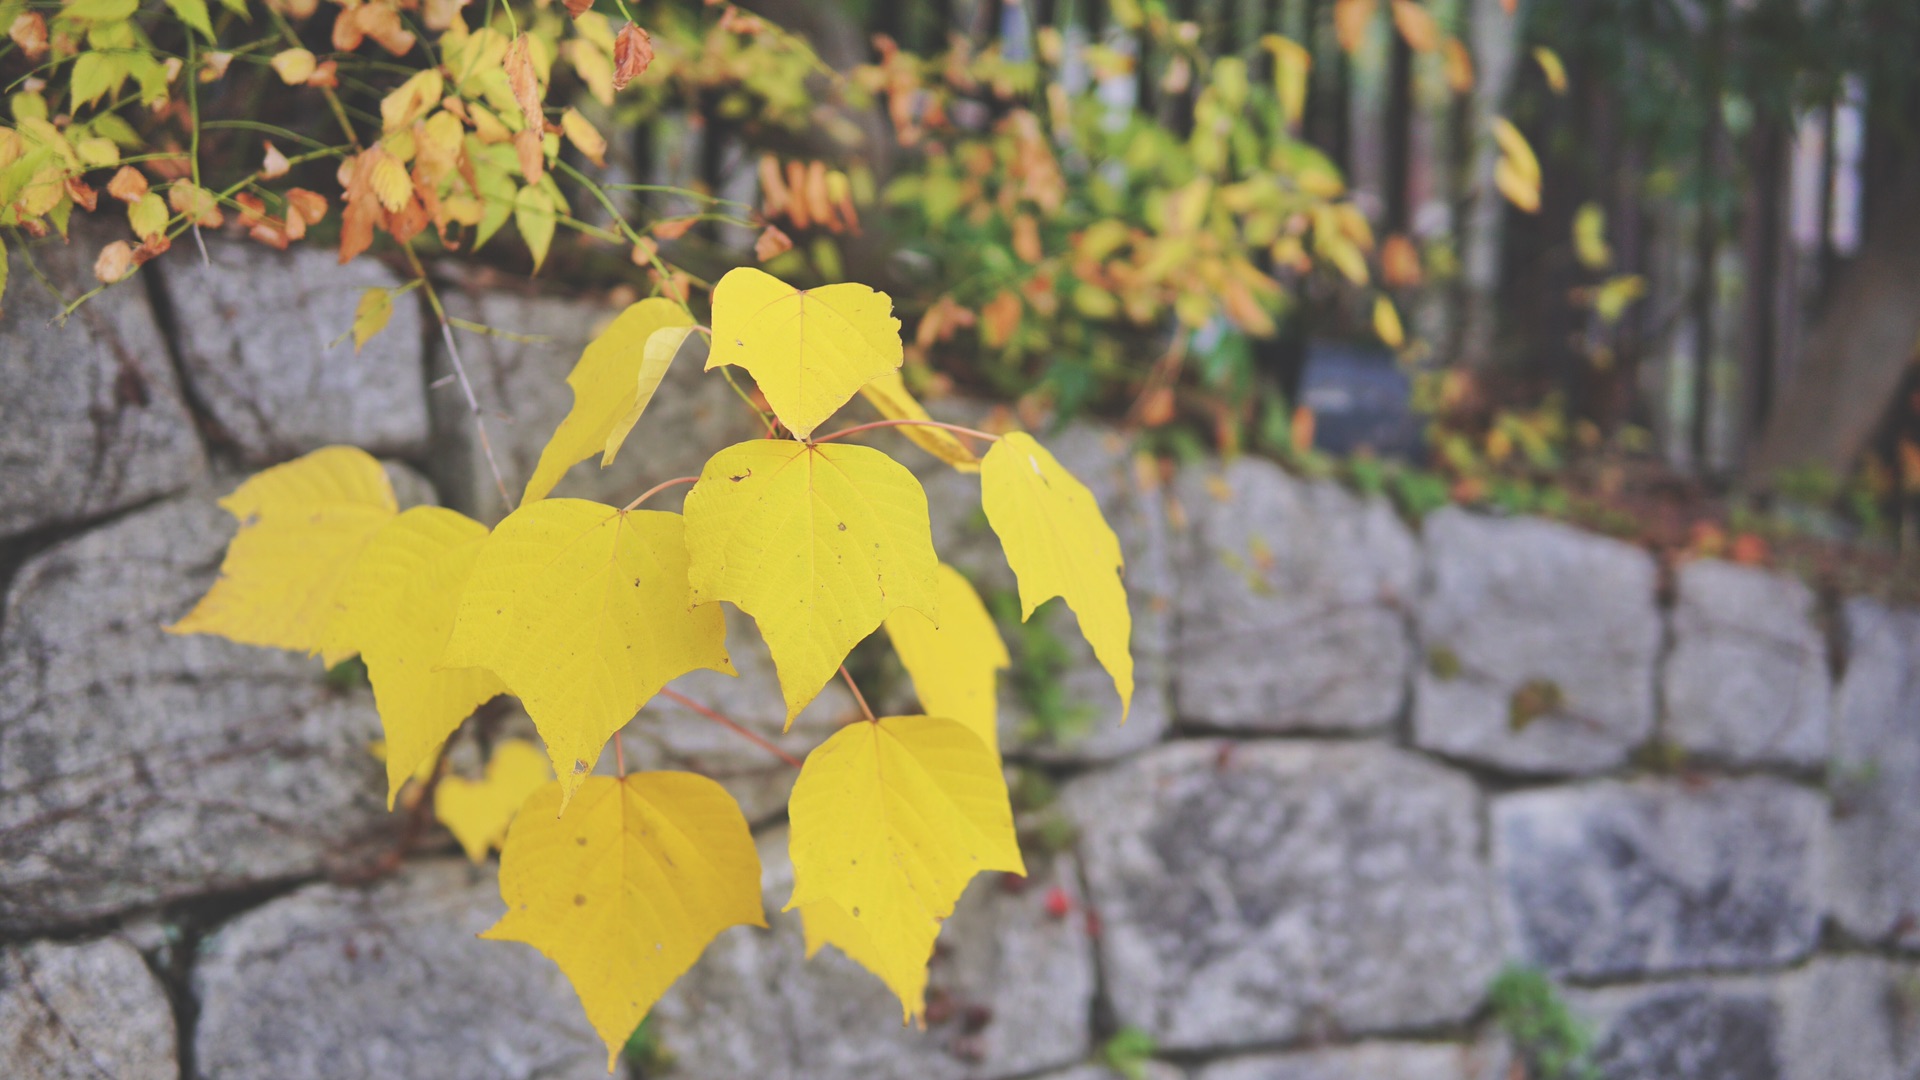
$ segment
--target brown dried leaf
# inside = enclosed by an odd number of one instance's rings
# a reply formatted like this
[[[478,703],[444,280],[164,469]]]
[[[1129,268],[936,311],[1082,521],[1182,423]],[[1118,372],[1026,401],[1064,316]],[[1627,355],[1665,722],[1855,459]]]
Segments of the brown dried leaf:
[[[94,271],[96,278],[104,284],[110,285],[119,282],[131,272],[134,265],[133,248],[125,241],[114,241],[103,248],[96,260]]]
[[[615,37],[613,86],[616,92],[623,89],[647,70],[654,58],[654,50],[649,33],[632,22],[628,22]]]
[[[266,141],[262,168],[259,174],[264,179],[276,179],[286,175],[290,168],[289,162],[283,153],[279,151],[271,141]]]
[[[96,190],[82,181],[77,177],[68,177],[65,182],[66,191],[75,204],[84,210],[90,212],[96,209],[98,198]]]
[[[538,128],[528,128],[514,134],[513,142],[524,179],[530,184],[538,183],[544,174],[545,155],[542,131]]]
[[[779,216],[786,210],[791,199],[791,194],[785,182],[777,159],[771,154],[763,154],[759,161],[759,175],[762,198],[762,214],[769,219]]]
[[[9,29],[9,37],[28,60],[36,60],[48,51],[48,29],[44,18],[39,12],[26,12],[16,16]]]
[[[525,129],[537,134],[544,130],[545,123],[538,80],[530,55],[527,35],[523,33],[516,36],[510,44],[503,58],[503,65],[507,74],[512,94],[521,111]],[[530,176],[529,183],[536,179]]]
[[[566,0],[564,5],[570,16],[576,19],[592,8],[594,0]]]
[[[149,191],[149,185],[143,173],[131,166],[121,166],[110,180],[107,189],[109,195],[123,202],[131,204],[137,201]]]
[[[219,228],[224,222],[224,217],[213,194],[189,181],[177,181],[169,188],[168,202],[175,213],[181,215],[194,224],[207,228]]]
[[[648,229],[653,235],[667,241],[677,240],[686,234],[696,222],[696,218],[690,217],[665,219],[656,222]]]
[[[328,201],[324,195],[302,188],[292,188],[286,194],[286,198],[292,210],[309,225],[316,225],[321,221],[328,209]]]
[[[773,225],[768,225],[756,240],[754,251],[758,261],[765,262],[792,249],[793,241],[785,232]]]

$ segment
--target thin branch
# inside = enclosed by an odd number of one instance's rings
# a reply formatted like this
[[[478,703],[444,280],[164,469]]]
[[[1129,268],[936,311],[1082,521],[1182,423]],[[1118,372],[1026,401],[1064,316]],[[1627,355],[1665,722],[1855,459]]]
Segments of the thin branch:
[[[777,757],[790,766],[800,769],[802,762],[758,734],[740,725],[717,712],[669,688],[664,688],[659,691],[660,696],[667,698],[727,728]]]
[[[840,667],[840,673],[855,698],[865,717],[870,722],[876,722],[876,717],[848,670],[843,663]]]
[[[623,512],[634,510],[652,496],[665,489],[679,485],[696,483],[699,479],[698,475],[671,479],[660,483],[644,492],[623,508]]]
[[[869,430],[888,427],[920,426],[941,429],[958,435],[984,440],[991,443],[999,441],[1000,436],[970,428],[938,421],[907,418],[879,420],[860,424],[821,436],[813,441],[817,443],[824,443]]]
[[[505,482],[486,427],[483,413],[454,338],[451,320],[436,290],[431,283],[421,262],[410,245],[400,245],[423,288],[438,321],[454,372],[465,397],[486,460],[500,496],[509,514],[517,508]]]

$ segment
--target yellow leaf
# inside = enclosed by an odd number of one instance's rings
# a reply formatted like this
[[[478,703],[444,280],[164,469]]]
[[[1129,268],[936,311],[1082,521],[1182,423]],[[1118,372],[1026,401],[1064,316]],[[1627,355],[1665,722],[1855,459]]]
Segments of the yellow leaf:
[[[297,47],[284,50],[274,55],[269,64],[285,85],[292,86],[302,85],[313,73],[317,64],[315,55],[307,49]]]
[[[209,633],[242,643],[306,652],[322,651],[328,667],[352,653],[323,647],[339,589],[365,545],[398,511],[389,479],[377,460],[355,448],[334,445],[254,475],[219,503],[241,523],[221,565],[221,576],[191,612],[166,629],[173,633]]]
[[[444,85],[443,77],[437,69],[427,69],[417,73],[381,100],[382,133],[389,134],[406,127],[440,101]]]
[[[904,605],[936,617],[936,567],[924,490],[911,473],[880,451],[865,447],[762,439],[736,444],[712,456],[686,499],[686,541],[692,557],[688,573],[695,604],[726,600],[755,617],[775,664],[791,721],[834,675],[850,649],[879,626],[889,613]]]
[[[716,607],[693,608],[687,585],[687,540],[680,515],[651,511],[623,511],[581,499],[550,499],[529,504],[509,515],[483,544],[462,596],[441,667],[483,667],[492,670],[526,706],[568,795],[578,788],[610,737],[671,679],[701,668],[734,673],[725,651],[723,613]]]
[[[529,943],[554,961],[573,984],[590,1022],[607,1044],[610,1073],[626,1040],[665,990],[691,967],[714,937],[732,925],[766,926],[760,891],[760,863],[748,826],[732,798],[714,781],[687,773],[655,772],[589,779],[567,817],[558,817],[564,798],[559,784],[544,786],[528,799],[510,828],[501,858],[500,885],[507,912],[482,938]]]
[[[1390,299],[1384,296],[1378,296],[1375,301],[1373,312],[1373,323],[1376,334],[1389,348],[1398,349],[1404,345],[1404,330],[1395,306]]]
[[[1010,657],[989,612],[970,583],[957,570],[943,563],[939,566],[936,597],[940,616],[939,624],[911,608],[893,612],[884,623],[895,651],[912,680],[924,713],[959,721],[998,755],[996,695],[996,672],[1011,665]]]
[[[431,505],[407,510],[381,528],[362,551],[340,589],[328,637],[362,654],[385,734],[389,809],[401,787],[479,705],[506,690],[496,675],[483,668],[436,669],[449,639],[462,590],[488,532],[485,526],[451,510]]]
[[[1532,56],[1542,71],[1552,92],[1557,95],[1564,95],[1568,87],[1568,78],[1564,64],[1555,51],[1544,46],[1537,46],[1532,51]]]
[[[898,965],[897,972],[889,969],[888,960],[877,948],[863,921],[854,919],[839,904],[829,900],[818,900],[800,906],[805,942],[805,954],[808,959],[814,958],[822,946],[830,944],[888,985],[904,1002],[915,1002],[915,1012],[922,1008],[927,977],[926,959]]]
[[[607,144],[605,137],[576,109],[570,107],[562,113],[561,126],[566,136],[580,152],[596,165],[604,167]]]
[[[1537,178],[1529,178],[1511,158],[1503,157],[1496,162],[1494,176],[1496,187],[1516,208],[1528,213],[1536,213],[1540,205],[1540,196]]]
[[[434,817],[451,831],[472,862],[483,863],[489,850],[500,845],[507,836],[509,825],[524,802],[537,790],[553,780],[545,754],[538,747],[524,740],[508,739],[496,745],[480,782],[453,775],[443,777],[434,791]]]
[[[860,388],[860,395],[886,419],[932,419],[925,409],[909,392],[900,373],[896,371],[876,378]],[[964,473],[979,472],[979,459],[970,449],[949,431],[925,426],[909,425],[897,429],[922,449]]]
[[[393,311],[392,294],[387,288],[374,287],[364,290],[356,306],[352,329],[356,354],[365,343],[384,329],[390,321]]]
[[[891,316],[891,298],[866,286],[847,282],[801,291],[758,269],[741,266],[724,275],[713,291],[713,343],[705,369],[731,364],[749,371],[777,416],[793,434],[804,440],[866,383],[898,369],[904,357],[898,320]]]
[[[637,377],[625,411],[612,426],[605,441],[602,453],[602,467],[609,465],[646,409],[682,345],[695,329],[692,325],[662,326],[647,337]]]
[[[1612,253],[1605,236],[1605,212],[1599,204],[1590,201],[1583,204],[1576,213],[1572,231],[1577,258],[1585,268],[1596,271],[1605,270],[1612,263]]]
[[[1395,25],[1401,36],[1413,51],[1423,53],[1431,52],[1439,45],[1440,31],[1432,13],[1424,6],[1411,0],[1392,0],[1392,14]]]
[[[604,453],[602,467],[612,461],[618,442],[610,442],[610,434],[632,409],[636,398],[636,378],[643,384],[651,366],[647,346],[654,332],[666,327],[692,327],[692,320],[680,306],[669,300],[655,297],[630,305],[588,345],[567,378],[574,402],[548,442],[522,494],[523,504],[544,499],[571,466],[598,453]],[[652,375],[653,386],[644,388],[648,400],[667,367],[663,362]]]
[[[865,930],[841,947],[872,970],[901,998],[905,1019],[924,1014],[925,968],[941,925],[975,873],[991,870],[1026,874],[1014,831],[1007,790],[997,756],[960,722],[942,718],[912,716],[849,724],[807,756],[789,805],[795,888],[785,910],[814,911],[813,904],[832,903],[848,917],[837,926],[829,912],[809,916],[810,952],[822,939],[842,943],[835,931]]]
[[[1024,620],[1050,598],[1060,595],[1075,614],[1082,634],[1112,678],[1122,701],[1124,722],[1133,690],[1132,660],[1129,649],[1131,619],[1122,578],[1123,558],[1118,539],[1105,520],[1092,493],[1035,440],[1025,433],[1011,432],[993,446],[982,462],[982,498],[984,510],[1017,578]]]
[[[531,253],[535,272],[541,267],[550,248],[557,222],[552,200],[546,192],[532,183],[519,190],[515,197],[513,212],[516,227]]]
[[[1261,43],[1272,52],[1275,90],[1285,122],[1289,128],[1297,126],[1303,116],[1312,61],[1310,52],[1303,46],[1289,38],[1275,33],[1262,36]]]
[[[1604,324],[1613,325],[1619,321],[1629,306],[1646,294],[1646,280],[1637,274],[1611,276],[1594,291],[1593,307]]]

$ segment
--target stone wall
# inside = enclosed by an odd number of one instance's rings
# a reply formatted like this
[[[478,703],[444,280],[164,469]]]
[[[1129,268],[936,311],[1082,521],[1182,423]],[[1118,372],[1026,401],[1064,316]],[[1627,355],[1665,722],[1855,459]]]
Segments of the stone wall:
[[[758,825],[772,932],[728,931],[655,1013],[656,1074],[693,1078],[1097,1078],[1099,1045],[1127,1027],[1151,1037],[1155,1080],[1499,1080],[1522,1075],[1488,1008],[1488,984],[1508,964],[1548,971],[1595,1037],[1598,1074],[1611,1080],[1888,1080],[1920,1069],[1920,613],[1827,596],[1760,569],[1697,561],[1666,575],[1641,549],[1552,522],[1441,510],[1414,531],[1384,503],[1250,459],[1159,474],[1130,460],[1114,435],[1082,424],[1047,440],[1098,493],[1128,552],[1140,686],[1128,726],[1063,611],[1042,613],[1067,647],[1065,698],[1099,717],[1085,734],[1040,722],[1011,690],[1002,702],[1032,879],[978,880],[941,938],[926,1032],[902,1029],[885,988],[832,951],[803,963],[780,816],[792,773],[710,723],[651,705],[624,738],[644,767],[693,767],[727,782]],[[604,1058],[563,978],[534,950],[474,940],[500,909],[491,869],[470,867],[436,834],[396,868],[403,822],[382,809],[376,721],[364,688],[329,684],[309,660],[162,632],[211,581],[231,525],[213,502],[251,469],[339,440],[385,455],[405,495],[497,517],[499,501],[429,323],[411,306],[360,354],[337,342],[362,287],[388,280],[376,264],[217,245],[210,267],[173,257],[50,328],[53,301],[16,261],[0,343],[0,1069],[7,1077],[542,1078],[603,1076]],[[463,337],[497,452],[521,478],[568,401],[562,379],[607,305],[475,290],[461,313],[516,336]],[[693,469],[710,450],[755,431],[722,384],[681,365],[615,470],[574,473],[562,491],[613,500]],[[925,468],[941,551],[991,588],[1012,583],[976,513],[976,479]],[[764,649],[733,625],[738,680],[694,674],[683,689],[778,738],[781,709]],[[801,753],[854,708],[836,689],[782,743]],[[72,289],[86,274],[73,252],[42,247],[42,268]]]

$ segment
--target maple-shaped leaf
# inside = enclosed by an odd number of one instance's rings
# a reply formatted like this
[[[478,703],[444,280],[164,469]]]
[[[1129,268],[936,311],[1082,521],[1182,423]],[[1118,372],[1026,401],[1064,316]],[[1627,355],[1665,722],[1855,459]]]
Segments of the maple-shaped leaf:
[[[878,627],[892,610],[905,606],[936,616],[936,566],[924,489],[908,470],[880,451],[860,446],[760,439],[728,447],[711,457],[685,501],[690,582],[695,604],[727,600],[753,616],[768,645],[787,706],[788,725],[833,676],[851,648]]]
[[[994,621],[972,585],[954,568],[942,562],[937,571],[938,624],[913,609],[897,610],[886,618],[885,627],[896,653],[910,676],[924,713],[960,721],[998,755],[996,673],[1012,663]]]
[[[898,369],[904,359],[898,320],[892,317],[890,297],[861,284],[842,283],[801,291],[756,268],[739,267],[726,274],[713,290],[713,341],[705,369],[734,364],[747,370],[784,426],[804,440],[866,383]]]
[[[687,543],[680,515],[655,511],[623,511],[584,499],[552,499],[525,505],[502,521],[482,546],[462,597],[441,667],[488,667],[519,697],[543,739],[567,794],[579,788],[609,738],[670,680],[696,668],[735,673],[725,651],[723,614],[716,607],[694,608],[688,589]]]
[[[859,388],[860,395],[886,419],[928,420],[932,419],[924,407],[908,390],[900,373],[896,371],[879,377]],[[919,425],[903,425],[898,430],[922,449],[964,473],[979,472],[979,457],[952,433],[944,429]]]
[[[1093,494],[1042,446],[1025,433],[1015,432],[1003,436],[987,453],[982,463],[982,505],[1017,579],[1024,621],[1049,599],[1060,595],[1076,616],[1082,634],[1114,682],[1122,702],[1124,723],[1134,686],[1130,650],[1131,617],[1122,577],[1123,557],[1117,537],[1104,518]]]
[[[544,499],[571,466],[596,454],[603,454],[603,467],[612,461],[617,444],[608,444],[613,430],[632,412],[634,421],[652,396],[674,355],[669,351],[663,360],[649,355],[648,344],[655,331],[665,328],[689,328],[693,321],[680,306],[657,296],[630,305],[598,336],[588,344],[567,379],[574,402],[543,450],[522,495],[523,504]]]
[[[611,1071],[626,1040],[667,988],[691,967],[714,937],[732,925],[766,926],[761,897],[759,858],[746,822],[734,800],[715,781],[687,773],[655,772],[589,779],[564,817],[558,815],[564,797],[559,784],[548,784],[529,797],[512,824],[502,851],[499,881],[507,912],[482,938],[532,944],[559,966],[579,995],[590,1023],[607,1044]]]
[[[444,776],[434,790],[435,818],[449,829],[473,863],[483,862],[491,848],[500,846],[520,808],[534,792],[554,779],[545,752],[527,740],[509,739],[496,744],[486,766],[483,780],[473,781],[454,775]]]
[[[353,654],[351,647],[326,640],[338,590],[368,540],[398,513],[390,480],[378,461],[357,448],[333,445],[254,475],[218,503],[238,520],[241,528],[227,549],[218,579],[194,608],[166,630],[172,633],[206,633],[247,644],[321,654],[329,667]]]
[[[1009,797],[998,756],[957,720],[909,715],[849,724],[807,756],[789,803],[795,888],[785,909],[808,912],[809,938],[834,942],[875,973],[901,998],[904,1018],[911,1020],[924,1014],[925,969],[940,927],[975,873],[992,870],[1026,874],[1014,831]],[[836,904],[845,921],[813,905]]]
[[[449,639],[462,590],[489,531],[485,526],[451,510],[431,505],[408,509],[381,528],[362,551],[340,589],[328,637],[360,652],[365,664],[384,731],[390,809],[401,787],[424,763],[432,760],[449,735],[481,704],[506,690],[497,675],[483,667],[437,668]]]

